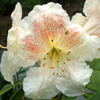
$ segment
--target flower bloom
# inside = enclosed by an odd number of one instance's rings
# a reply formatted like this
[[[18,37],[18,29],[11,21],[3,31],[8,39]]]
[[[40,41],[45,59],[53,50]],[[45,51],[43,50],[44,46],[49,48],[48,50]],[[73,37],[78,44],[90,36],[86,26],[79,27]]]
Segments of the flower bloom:
[[[74,24],[70,21],[67,13],[63,10],[61,5],[57,3],[56,4],[51,2],[42,6],[40,5],[35,6],[33,10],[29,13],[29,15],[22,20],[21,19],[21,7],[19,3],[17,4],[15,9],[12,15],[13,22],[13,26],[10,30],[8,36],[8,43],[7,45],[8,51],[4,53],[2,57],[1,68],[2,68],[1,72],[6,74],[3,74],[6,80],[9,80],[6,78],[8,78],[6,73],[10,73],[10,72],[11,71],[6,69],[11,69],[13,73],[14,71],[15,73],[18,69],[13,71],[13,66],[14,64],[22,66],[27,66],[26,64],[30,65],[34,65],[37,61],[41,62],[39,67],[30,68],[25,79],[24,80],[23,85],[25,93],[26,96],[30,98],[37,99],[50,99],[55,96],[60,92],[61,92],[67,96],[78,96],[84,94],[85,90],[85,85],[88,84],[89,80],[92,73],[92,69],[90,69],[88,65],[86,65],[85,61],[92,61],[96,56],[98,52],[98,48],[100,48],[99,41],[98,37],[88,35],[84,29],[79,25]],[[5,65],[6,60],[11,65],[10,67]],[[8,57],[7,53],[12,54],[12,61],[9,54],[9,56]],[[18,68],[19,67],[14,67],[14,68]],[[11,78],[13,74],[12,75],[10,74]],[[12,83],[12,77],[11,80],[10,80]]]
[[[30,65],[32,65],[39,61],[40,63],[40,67],[38,67],[30,68],[25,79],[24,80],[23,86],[24,86],[25,95],[29,97],[29,98],[40,99],[49,99],[53,97],[59,93],[60,92],[68,96],[78,96],[85,93],[85,86],[89,81],[92,71],[85,63],[84,61],[91,61],[95,58],[97,54],[97,50],[99,47],[99,39],[95,36],[89,36],[83,28],[79,25],[73,24],[69,19],[68,15],[62,8],[60,4],[56,3],[56,4],[52,2],[42,6],[40,5],[35,6],[33,10],[28,15],[27,19],[29,23],[30,31],[31,34],[21,38],[21,43],[18,50],[19,55],[24,58],[26,62],[30,63]]]
[[[83,11],[85,15],[84,17],[81,13],[79,13],[75,14],[72,19],[72,21],[73,23],[81,25],[86,32],[88,34],[92,36],[95,36],[93,35],[98,36],[99,40],[100,38],[100,1],[98,0],[86,0],[85,4],[84,5]],[[98,51],[97,57],[100,58],[100,47]]]

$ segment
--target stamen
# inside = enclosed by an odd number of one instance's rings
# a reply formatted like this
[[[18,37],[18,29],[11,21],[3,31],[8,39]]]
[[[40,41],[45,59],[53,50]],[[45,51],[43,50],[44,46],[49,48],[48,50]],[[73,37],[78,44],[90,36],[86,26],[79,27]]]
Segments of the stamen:
[[[63,72],[64,72],[63,68],[62,71]]]
[[[45,62],[42,66],[44,67],[46,64]]]
[[[43,59],[46,60],[46,58]]]
[[[46,54],[49,55],[49,53]]]
[[[68,55],[72,52],[68,52],[67,55]]]
[[[53,64],[55,67],[55,53],[54,51],[53,60]]]
[[[51,39],[51,42],[53,42],[53,48],[54,46],[54,41],[55,40]]]
[[[59,50],[60,52],[62,51],[60,50]]]
[[[65,64],[65,63],[66,62],[62,63]]]
[[[0,48],[8,49],[6,48],[8,47],[3,47],[0,43]]]
[[[55,72],[53,72],[53,77],[55,74]]]
[[[69,61],[71,60],[69,59],[65,59]]]
[[[51,41],[53,42],[53,38]]]
[[[58,60],[57,62],[59,62]]]
[[[65,35],[69,34],[69,33],[68,29],[65,33]]]

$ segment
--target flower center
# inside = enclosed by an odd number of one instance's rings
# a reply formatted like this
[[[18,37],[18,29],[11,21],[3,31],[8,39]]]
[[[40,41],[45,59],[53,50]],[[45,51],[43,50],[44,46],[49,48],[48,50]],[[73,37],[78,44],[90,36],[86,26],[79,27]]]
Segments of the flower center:
[[[57,49],[53,47],[52,52],[52,53],[56,53],[57,51]]]

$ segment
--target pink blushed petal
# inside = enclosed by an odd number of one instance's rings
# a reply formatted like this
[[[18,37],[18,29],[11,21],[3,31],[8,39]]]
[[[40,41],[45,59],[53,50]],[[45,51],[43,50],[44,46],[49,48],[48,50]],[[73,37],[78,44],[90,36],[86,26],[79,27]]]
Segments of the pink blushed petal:
[[[34,20],[33,25],[32,31],[34,35],[34,36],[37,40],[43,42],[41,43],[45,42],[44,43],[47,41],[52,41],[49,39],[56,39],[60,34],[60,36],[63,35],[64,29],[65,25],[64,27],[65,22],[64,22],[62,17],[52,14],[47,15],[49,16],[43,15],[41,17],[41,15],[37,18]]]
[[[28,62],[31,62],[31,60],[33,64],[33,60],[37,60],[38,58],[37,59],[38,54],[41,54],[44,49],[42,45],[39,45],[35,43],[37,42],[33,40],[35,40],[33,36],[29,35],[30,36],[27,36],[22,40],[23,44],[21,48],[23,53],[21,53],[25,56],[25,60]]]
[[[65,10],[63,9],[61,5],[57,3],[49,2],[49,3],[42,5],[36,5],[31,12],[30,11],[28,18],[29,16],[29,19],[31,22],[35,20],[33,19],[39,14],[48,14],[49,13],[54,14],[60,16],[62,16],[63,17],[65,21],[69,21],[69,17]],[[34,17],[32,16],[35,15]]]
[[[40,57],[41,54],[47,55],[45,54],[50,51],[52,48],[52,40],[55,41],[56,41],[55,43],[60,40],[61,38],[62,40],[62,35],[64,38],[63,34],[64,36],[65,29],[64,31],[65,24],[62,17],[60,16],[55,15],[51,14],[47,16],[46,15],[42,15],[41,17],[41,15],[34,20],[31,27],[33,28],[31,28],[32,30],[32,35],[26,36],[26,37],[22,39],[22,42],[23,46],[21,46],[23,54],[24,55],[26,56],[25,59],[30,62],[33,60],[37,60],[41,59],[41,55]],[[26,52],[28,53],[23,53]]]

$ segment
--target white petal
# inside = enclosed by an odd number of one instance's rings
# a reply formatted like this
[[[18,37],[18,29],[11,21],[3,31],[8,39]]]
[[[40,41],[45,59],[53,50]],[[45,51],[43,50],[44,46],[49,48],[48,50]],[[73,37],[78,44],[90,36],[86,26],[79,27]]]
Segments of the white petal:
[[[46,70],[45,68],[41,68],[35,67],[34,68],[30,68],[28,72],[27,71],[27,75],[25,79],[24,80],[23,85],[25,93],[26,96],[33,99],[50,99],[58,94],[59,91],[56,89],[55,85],[55,81],[56,77],[54,76],[53,75],[53,71],[52,69]]]
[[[18,47],[19,39],[24,36],[24,31],[19,27],[15,28],[11,28],[8,32],[7,42],[7,46],[8,50],[14,52],[12,51],[16,51]]]
[[[1,72],[5,80],[12,83],[13,85],[13,74],[14,76],[19,69],[19,65],[14,64],[13,61],[12,55],[7,52],[9,51],[4,51],[4,52],[2,56],[1,63]]]
[[[19,2],[16,4],[16,5],[15,9],[11,15],[12,21],[13,23],[12,24],[13,26],[17,26],[20,25],[20,21],[22,16],[22,8]]]
[[[56,82],[56,86],[61,92],[67,96],[70,96],[68,97],[73,96],[79,96],[85,93],[85,85],[89,83],[91,74],[92,74],[92,69],[90,69],[88,65],[85,64],[87,63],[79,62],[81,63],[74,62],[72,63],[70,63],[66,70],[67,70],[67,72],[65,71],[62,72],[62,76],[57,79]]]
[[[73,15],[72,21],[73,23],[81,25],[84,29],[85,31],[86,29],[86,33],[90,35],[95,35],[99,37],[100,39],[100,33],[99,35],[100,29],[100,21],[99,23],[100,19],[100,16],[99,18],[100,12],[100,0],[86,0],[86,2],[85,2],[83,11],[86,16],[87,17],[83,16],[82,15],[82,14],[77,13],[74,17]]]
[[[91,16],[94,12],[95,10],[98,11],[98,7],[100,6],[100,1],[98,0],[86,0],[86,2],[85,2],[83,11],[86,16],[91,17]]]
[[[100,1],[98,0],[87,0],[84,6],[83,12],[88,16],[86,16],[87,20],[86,25],[85,23],[84,28],[88,34],[93,35],[97,35],[100,39]]]
[[[98,49],[100,48],[100,42],[98,37],[94,36],[89,36],[83,28],[79,25],[74,24],[76,25],[71,26],[73,25],[70,26],[70,30],[67,31],[69,31],[67,35],[64,37],[63,38],[64,41],[60,42],[62,47],[64,47],[64,44],[68,53],[69,50],[70,52],[70,54],[65,56],[69,58],[68,59],[72,60],[85,61],[91,61],[96,57]]]
[[[43,14],[47,14],[45,15],[50,14],[54,14],[62,16],[65,20],[69,20],[68,14],[67,14],[65,10],[64,11],[61,5],[57,3],[49,2],[48,4],[40,5],[35,6],[31,12],[29,14],[29,16],[28,16],[31,22],[34,21],[34,17],[35,19],[38,14],[40,15]]]
[[[91,36],[87,35],[85,36],[84,37],[84,41],[80,46],[75,49],[78,50],[72,53],[76,54],[78,57],[79,55],[79,61],[91,61],[95,58],[96,58],[98,51],[98,50],[100,47],[100,42],[98,38],[95,36]],[[77,53],[75,53],[75,52],[76,52]]]
[[[71,20],[73,23],[81,25],[83,27],[86,22],[86,20],[85,16],[84,16],[80,13],[76,13],[72,18]]]
[[[13,55],[14,55],[14,62],[15,62],[20,65],[20,66],[25,67],[29,65],[31,65],[25,61],[22,56],[24,55],[19,55],[20,47],[19,45],[22,43],[21,40],[22,38],[28,34],[29,34],[28,31],[26,32],[19,27],[13,27],[8,31],[7,44],[7,48],[9,52]]]
[[[96,7],[95,10],[92,14],[91,17],[87,17],[89,16],[85,17],[87,18],[87,21],[83,28],[84,28],[84,31],[85,29],[87,33],[91,35],[97,35],[100,39],[100,32],[99,34],[100,30],[100,16],[99,18],[100,14],[100,6],[97,11]]]

